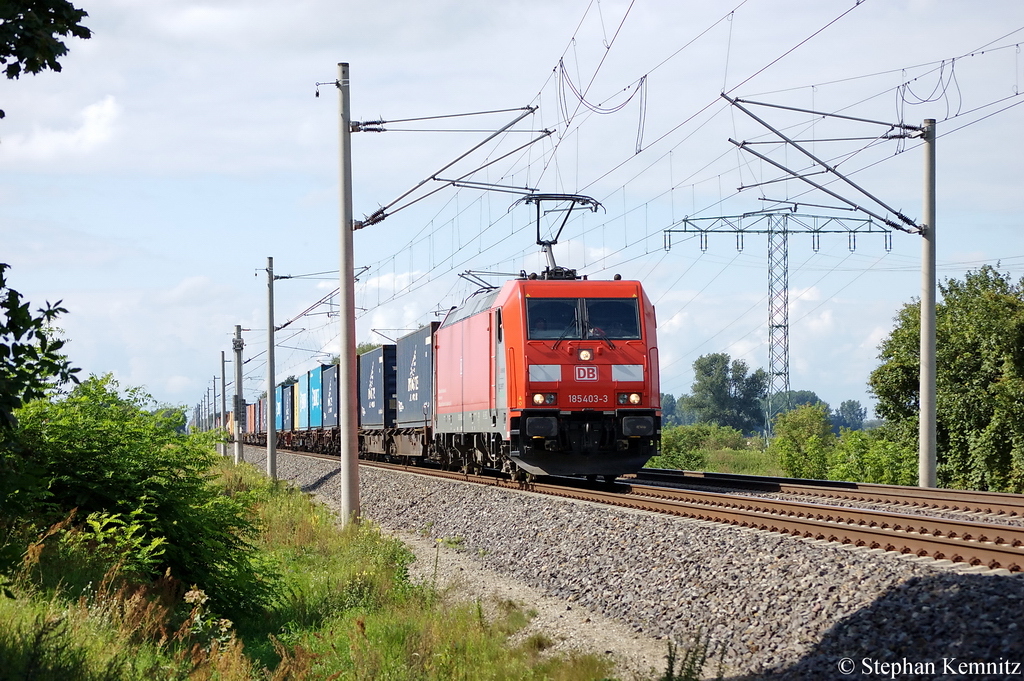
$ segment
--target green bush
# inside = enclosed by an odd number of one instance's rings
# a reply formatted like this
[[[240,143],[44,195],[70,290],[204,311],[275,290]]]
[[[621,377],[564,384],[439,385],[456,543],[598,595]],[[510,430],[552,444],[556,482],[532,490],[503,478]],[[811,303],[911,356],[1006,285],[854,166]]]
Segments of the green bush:
[[[258,532],[249,512],[251,501],[246,494],[229,495],[214,480],[211,470],[218,460],[209,439],[201,435],[182,435],[177,431],[184,419],[182,410],[149,411],[152,399],[139,388],[120,389],[115,380],[109,375],[87,379],[62,400],[35,400],[19,410],[17,436],[26,454],[38,467],[48,489],[37,510],[41,521],[49,524],[66,518],[72,509],[98,522],[130,519],[131,536],[142,548],[159,539],[164,553],[158,558],[135,551],[135,558],[159,572],[170,569],[172,575],[188,584],[196,584],[209,594],[213,608],[225,614],[258,611],[272,595],[273,572],[266,567],[252,543]]]
[[[746,440],[741,432],[735,428],[709,423],[702,423],[686,426],[671,426],[663,429],[660,454],[648,462],[647,467],[686,470],[705,470],[708,464],[710,452],[726,449],[742,450],[746,448]]]
[[[852,431],[843,429],[839,440],[829,456],[828,477],[833,480],[846,480],[850,481],[902,485],[916,485],[918,470],[918,451],[892,438],[884,428],[871,431]]]
[[[838,480],[885,484],[914,485],[917,481],[917,451],[907,444],[906,432],[908,424],[891,424],[869,431],[841,429],[840,437],[836,438],[832,433],[826,405],[802,405],[793,411],[780,415],[775,421],[775,436],[769,445],[769,452],[777,458],[788,476],[804,478]]]
[[[822,403],[814,405],[802,405],[792,411],[781,414],[776,418],[774,425],[774,436],[769,447],[769,453],[775,456],[788,475],[799,478],[816,479],[826,479],[828,475],[828,458],[836,443],[836,438],[832,431],[828,407]]]
[[[78,382],[77,371],[61,352],[64,342],[54,324],[57,318],[66,309],[48,303],[33,314],[19,292],[8,286],[5,273],[9,266],[0,262],[0,586],[20,560],[22,526],[16,520],[37,501],[41,486],[37,472],[22,455],[15,433],[17,426],[16,410],[29,401],[42,398],[64,385]]]

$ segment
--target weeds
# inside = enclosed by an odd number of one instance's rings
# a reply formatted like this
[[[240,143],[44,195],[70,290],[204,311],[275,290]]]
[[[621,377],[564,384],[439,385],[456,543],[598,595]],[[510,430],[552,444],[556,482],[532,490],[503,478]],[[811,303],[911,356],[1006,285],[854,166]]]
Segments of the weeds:
[[[745,449],[723,449],[710,452],[707,470],[722,473],[784,477],[786,473],[774,454],[763,448],[750,447]]]
[[[704,678],[705,668],[707,664],[710,645],[710,637],[703,637],[702,632],[698,631],[691,646],[683,650],[681,658],[679,656],[679,645],[672,641],[668,641],[668,652],[666,658],[666,671],[657,681],[699,681]],[[725,647],[720,647],[719,652],[719,659],[717,679],[721,681],[724,675],[724,659]],[[676,668],[678,662],[678,672]]]

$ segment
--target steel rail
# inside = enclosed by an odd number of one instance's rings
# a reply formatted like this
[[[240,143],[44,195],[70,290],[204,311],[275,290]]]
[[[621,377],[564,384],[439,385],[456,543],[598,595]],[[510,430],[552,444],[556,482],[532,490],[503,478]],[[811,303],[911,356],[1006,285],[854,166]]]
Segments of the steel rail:
[[[817,481],[757,476],[646,469],[637,474],[636,479],[688,484],[730,486],[760,491],[797,494],[838,500],[909,505],[916,508],[927,508],[1014,517],[1024,517],[1024,495],[1007,493],[912,487],[838,481]]]

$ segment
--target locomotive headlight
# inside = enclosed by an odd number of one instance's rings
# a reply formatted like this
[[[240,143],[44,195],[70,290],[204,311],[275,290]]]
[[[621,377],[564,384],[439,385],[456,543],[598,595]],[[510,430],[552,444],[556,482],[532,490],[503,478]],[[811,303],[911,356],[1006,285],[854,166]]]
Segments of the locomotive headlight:
[[[638,393],[617,393],[617,400],[618,404],[623,405],[628,404],[637,405],[641,403],[641,395]]]
[[[540,393],[535,393],[533,396],[533,401],[535,405],[540,405],[544,404],[545,400],[545,396]]]
[[[641,400],[640,394],[636,393],[631,393],[629,396],[629,400],[630,404],[636,405],[640,404]]]
[[[535,393],[532,398],[533,403],[538,406],[543,405],[555,405],[557,401],[557,397],[555,393]]]
[[[578,356],[579,360],[584,361],[588,361],[592,360],[593,356],[593,351],[589,349],[579,349]]]

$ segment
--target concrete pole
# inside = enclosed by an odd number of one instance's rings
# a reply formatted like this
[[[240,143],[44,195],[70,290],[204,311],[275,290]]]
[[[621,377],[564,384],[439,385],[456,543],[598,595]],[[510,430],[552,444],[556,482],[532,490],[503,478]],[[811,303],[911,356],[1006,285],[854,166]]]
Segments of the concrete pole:
[[[212,381],[212,395],[210,404],[211,414],[211,431],[216,432],[218,428],[217,399],[217,392],[216,387],[217,381],[217,377],[215,374]],[[217,449],[218,453],[220,450],[219,445]]]
[[[937,486],[936,469],[937,462],[936,449],[936,239],[936,194],[935,119],[926,119],[923,126],[924,136],[925,166],[922,245],[922,279],[920,339],[920,389],[919,440],[919,487],[933,487]]]
[[[275,373],[275,359],[274,288],[273,258],[269,256],[267,260],[268,288],[268,312],[267,369],[267,460],[266,465],[267,475],[272,479],[276,479],[276,434]]]
[[[221,354],[221,384],[222,388],[221,395],[221,429],[223,433],[227,434],[226,385],[226,358],[225,353],[222,349]],[[219,445],[221,456],[227,456],[227,445],[226,441]]]
[[[244,345],[241,335],[241,326],[236,324],[233,342],[234,358],[234,380],[235,384],[234,399],[234,414],[235,412],[233,437],[234,443],[234,464],[238,465],[244,458],[242,443],[242,432],[241,428],[242,418],[245,414],[245,407],[242,389],[242,352]]]
[[[340,261],[339,288],[340,352],[338,377],[339,387],[340,473],[341,485],[341,515],[343,523],[358,522],[360,513],[358,457],[356,355],[353,234],[354,226],[352,202],[351,127],[349,86],[349,63],[339,63],[337,87],[339,92],[340,128]]]

